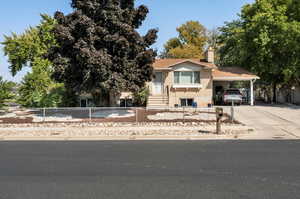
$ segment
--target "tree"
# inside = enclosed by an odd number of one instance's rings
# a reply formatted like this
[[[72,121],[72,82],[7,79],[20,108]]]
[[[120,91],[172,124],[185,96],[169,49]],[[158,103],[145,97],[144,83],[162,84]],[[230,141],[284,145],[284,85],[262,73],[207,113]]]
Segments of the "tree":
[[[206,45],[207,41],[207,32],[204,26],[202,25],[197,21],[189,21],[177,28],[177,33],[178,31],[179,36],[175,38],[171,38],[164,46],[164,50],[162,54],[161,55],[162,58],[202,58],[203,54],[204,46]]]
[[[66,16],[60,12],[56,12],[55,17],[59,24],[54,28],[55,37],[60,47],[54,47],[47,57],[54,63],[54,70],[53,77],[58,81],[64,83],[67,88],[79,94],[84,92],[91,93],[95,96],[101,94],[104,104],[96,104],[99,105],[109,105],[109,93],[118,93],[124,90],[129,90],[135,92],[144,86],[146,82],[151,81],[153,73],[152,65],[155,60],[156,52],[150,48],[157,38],[157,30],[152,29],[143,37],[135,30],[141,26],[148,13],[147,7],[142,5],[137,8],[134,7],[134,0],[101,0],[97,1],[93,0],[72,0],[72,5],[74,12]]]
[[[11,72],[13,76],[18,72],[22,70],[25,66],[31,67],[39,65],[38,60],[44,61],[44,55],[46,55],[51,47],[57,45],[54,36],[51,31],[52,31],[56,23],[56,21],[48,15],[43,14],[41,15],[42,19],[40,25],[35,27],[31,27],[22,34],[18,35],[14,33],[10,36],[4,35],[5,40],[2,44],[4,45],[4,52],[7,57],[8,55],[8,61],[10,65],[9,67]],[[48,61],[49,68],[51,63]]]
[[[254,3],[245,5],[242,10],[240,19],[227,24],[221,28],[222,35],[220,40],[223,45],[220,50],[222,64],[236,64],[245,67],[258,75],[268,84],[273,86],[273,101],[276,102],[276,90],[279,85],[300,84],[300,48],[299,44],[300,38],[300,18],[299,13],[300,5],[298,0],[258,0]]]
[[[8,81],[3,80],[3,77],[0,76],[0,109],[2,109],[6,107],[8,105],[5,103],[11,102],[14,98],[13,88],[15,87],[15,83]]]
[[[149,97],[150,93],[149,88],[147,87],[143,87],[145,88],[142,88],[138,91],[134,93],[133,94],[133,102],[134,106],[143,106],[143,107],[147,105],[147,101]]]
[[[220,33],[218,29],[214,28],[212,29],[207,31],[207,42],[208,46],[209,46],[216,50],[219,48],[218,39],[220,35]]]
[[[35,59],[39,64],[33,64],[32,71],[25,75],[18,90],[19,93],[18,102],[22,105],[26,107],[57,107],[62,105],[63,103],[64,92],[64,88],[63,84],[55,83],[50,77],[51,72],[49,66],[49,60],[43,60]]]
[[[214,62],[217,64],[219,64],[219,60],[220,60],[219,56],[219,52],[220,46],[218,42],[218,41],[220,34],[219,30],[215,28],[212,29],[207,31],[207,46],[212,48],[214,51]]]
[[[12,36],[5,36],[5,41],[3,42],[5,55],[8,56],[9,67],[12,75],[15,75],[25,67],[29,67],[33,70],[26,75],[25,76],[20,84],[18,102],[22,105],[28,107],[40,107],[59,106],[63,97],[61,92],[56,93],[55,97],[50,97],[49,94],[58,91],[56,89],[63,90],[63,85],[57,83],[51,79],[52,69],[52,63],[44,57],[48,52],[50,48],[57,45],[56,41],[52,32],[56,22],[53,18],[47,15],[41,15],[42,19],[40,25],[27,29],[24,33],[19,35],[12,33]]]
[[[244,31],[242,26],[242,22],[240,20],[236,20],[234,21],[225,23],[225,26],[221,27],[220,30],[221,33],[218,39],[218,42],[220,46],[218,52],[220,56],[219,64],[222,66],[241,66],[246,67],[243,63],[243,58],[245,58],[247,54],[246,49],[246,43],[244,39]],[[247,68],[250,69],[252,68]]]

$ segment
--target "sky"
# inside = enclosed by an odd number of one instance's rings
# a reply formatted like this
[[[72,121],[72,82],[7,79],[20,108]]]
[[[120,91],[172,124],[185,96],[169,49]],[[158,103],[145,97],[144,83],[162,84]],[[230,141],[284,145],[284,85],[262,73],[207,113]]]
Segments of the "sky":
[[[136,0],[136,5],[145,4],[151,11],[139,31],[141,34],[145,34],[150,28],[158,28],[159,30],[157,43],[152,46],[160,52],[163,48],[164,43],[169,39],[177,36],[176,28],[187,21],[192,20],[197,20],[208,29],[216,28],[222,26],[227,21],[231,21],[238,18],[238,14],[243,5],[254,2],[254,0]],[[71,0],[11,0],[1,2],[0,9],[0,43],[4,39],[3,35],[10,35],[12,32],[21,33],[27,28],[39,24],[40,19],[40,13],[45,13],[52,15],[58,10],[63,12],[66,14],[72,11],[70,4]],[[14,77],[11,76],[8,68],[9,64],[3,52],[3,46],[0,45],[0,74],[4,79],[17,82],[21,81],[22,77],[30,70],[27,68],[20,72]]]

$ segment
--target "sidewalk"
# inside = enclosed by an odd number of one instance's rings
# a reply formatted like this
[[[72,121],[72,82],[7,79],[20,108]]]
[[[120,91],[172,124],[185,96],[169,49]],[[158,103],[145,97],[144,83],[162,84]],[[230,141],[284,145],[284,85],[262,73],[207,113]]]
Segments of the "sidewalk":
[[[243,135],[253,133],[247,126],[226,124],[222,126],[222,134],[216,136],[215,129],[216,129],[215,125],[200,125],[186,124],[186,126],[132,126],[92,127],[41,127],[22,127],[0,128],[0,140],[76,140],[186,140],[209,139],[236,139]]]

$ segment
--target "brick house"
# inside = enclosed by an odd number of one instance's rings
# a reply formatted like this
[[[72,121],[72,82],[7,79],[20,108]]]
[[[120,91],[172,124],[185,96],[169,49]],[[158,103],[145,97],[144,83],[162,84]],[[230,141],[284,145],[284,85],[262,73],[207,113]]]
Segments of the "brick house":
[[[158,59],[153,65],[155,72],[155,77],[152,82],[148,83],[150,91],[150,96],[148,102],[148,107],[161,107],[190,106],[195,103],[200,107],[206,107],[210,104],[214,104],[213,100],[218,89],[226,89],[230,88],[232,83],[244,81],[249,82],[249,104],[254,105],[254,97],[253,84],[259,77],[239,67],[229,67],[219,68],[214,63],[214,53],[211,49],[206,52],[206,60],[190,59]]]

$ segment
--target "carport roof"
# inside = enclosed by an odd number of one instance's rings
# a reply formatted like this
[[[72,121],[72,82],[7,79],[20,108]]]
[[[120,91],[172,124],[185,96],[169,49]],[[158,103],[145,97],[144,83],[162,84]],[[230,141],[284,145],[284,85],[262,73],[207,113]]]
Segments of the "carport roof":
[[[214,80],[225,81],[240,81],[251,80],[260,79],[259,77],[242,68],[238,67],[220,67],[220,68],[213,70],[213,78]]]

